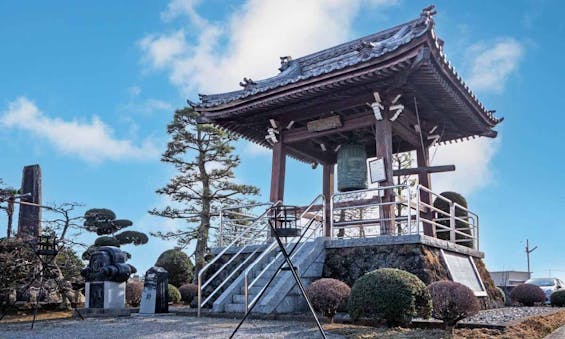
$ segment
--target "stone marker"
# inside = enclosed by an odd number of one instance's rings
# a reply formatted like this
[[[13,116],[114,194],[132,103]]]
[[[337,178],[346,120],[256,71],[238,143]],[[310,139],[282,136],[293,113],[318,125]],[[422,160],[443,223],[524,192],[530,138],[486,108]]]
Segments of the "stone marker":
[[[26,240],[33,240],[37,238],[41,232],[41,209],[40,207],[21,204],[19,208],[18,229],[17,234],[18,238]],[[22,203],[23,202],[31,203],[41,205],[41,193],[42,189],[41,182],[41,170],[39,165],[24,166],[22,177],[21,194],[30,194],[21,198]]]
[[[154,266],[147,271],[145,276],[144,287],[142,294],[141,304],[139,314],[168,313],[168,273],[163,267]]]

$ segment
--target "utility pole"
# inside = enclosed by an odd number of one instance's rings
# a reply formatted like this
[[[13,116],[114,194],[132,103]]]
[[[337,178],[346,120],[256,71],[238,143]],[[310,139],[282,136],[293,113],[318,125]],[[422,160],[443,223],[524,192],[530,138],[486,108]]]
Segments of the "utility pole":
[[[526,243],[526,250],[525,248],[527,255],[527,263],[528,275],[529,279],[531,278],[530,263],[530,253],[537,249],[538,246],[536,246],[530,249],[529,246],[529,242],[527,238]]]

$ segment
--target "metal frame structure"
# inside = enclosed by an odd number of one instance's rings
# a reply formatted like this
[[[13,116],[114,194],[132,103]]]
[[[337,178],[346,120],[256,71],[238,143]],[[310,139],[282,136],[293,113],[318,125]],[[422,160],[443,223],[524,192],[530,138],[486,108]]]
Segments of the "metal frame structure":
[[[287,269],[291,271],[294,279],[299,288],[301,293],[305,300],[321,334],[322,338],[327,338],[323,329],[318,319],[315,311],[306,293],[296,268],[292,262],[292,256],[313,223],[316,219],[311,219],[307,226],[303,229],[299,238],[292,248],[290,252],[287,252],[285,245],[281,240],[281,236],[279,233],[280,228],[276,227],[279,222],[277,208],[285,206],[278,205],[271,208],[272,212],[269,222],[270,229],[284,259],[272,276],[266,285],[257,296],[257,302],[262,297],[267,289],[282,269],[285,264]],[[253,303],[250,308],[246,309],[246,313],[238,325],[234,330],[230,336],[230,339],[234,337],[234,336],[250,314],[257,303]]]

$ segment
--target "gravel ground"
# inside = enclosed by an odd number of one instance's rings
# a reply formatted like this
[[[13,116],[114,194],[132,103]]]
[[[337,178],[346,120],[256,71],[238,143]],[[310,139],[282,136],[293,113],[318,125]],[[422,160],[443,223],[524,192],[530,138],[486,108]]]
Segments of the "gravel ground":
[[[556,310],[556,308],[548,307],[506,307],[502,308],[485,310],[480,311],[477,315],[466,319],[461,322],[492,324],[502,324],[522,318],[550,313]]]
[[[0,338],[55,338],[59,339],[72,338],[115,338],[122,339],[145,338],[157,338],[161,339],[174,338],[228,338],[239,321],[235,319],[207,318],[200,318],[185,316],[168,315],[164,316],[139,316],[115,318],[88,318],[84,321],[76,320],[64,320],[37,322],[34,329],[30,330],[30,324],[0,324]],[[245,323],[237,333],[236,338],[314,338],[321,337],[314,323],[287,321],[250,320]],[[328,338],[343,338],[343,336],[328,333]]]
[[[214,318],[172,315],[120,317],[116,318],[88,318],[84,321],[76,320],[53,320],[36,322],[35,329],[31,331],[29,323],[9,324],[0,324],[0,339],[9,338],[115,338],[122,339],[145,338],[228,338],[231,333],[238,323],[238,319]],[[320,337],[318,330],[313,322],[257,320],[253,319],[246,322],[238,332],[235,338],[290,338],[295,339]],[[465,320],[466,322],[490,324],[501,324],[527,317],[551,313],[557,309],[549,307],[508,307],[481,311],[476,315]],[[343,336],[327,333],[329,338],[343,338]]]

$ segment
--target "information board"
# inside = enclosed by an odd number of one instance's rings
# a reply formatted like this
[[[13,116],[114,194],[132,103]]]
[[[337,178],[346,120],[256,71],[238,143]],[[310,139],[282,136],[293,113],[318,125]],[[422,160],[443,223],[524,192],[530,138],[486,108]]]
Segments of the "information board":
[[[460,283],[468,287],[473,290],[476,296],[486,296],[486,291],[474,264],[473,260],[470,256],[448,251],[441,250],[442,255],[447,265],[452,280]]]

